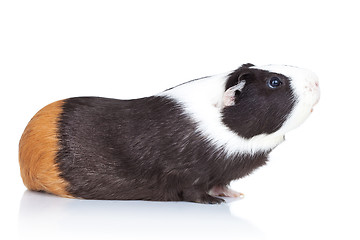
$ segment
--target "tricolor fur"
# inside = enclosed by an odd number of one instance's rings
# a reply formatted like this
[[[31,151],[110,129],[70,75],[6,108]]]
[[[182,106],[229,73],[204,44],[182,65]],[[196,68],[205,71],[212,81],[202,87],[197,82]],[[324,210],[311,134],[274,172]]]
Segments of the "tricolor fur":
[[[251,64],[246,64],[232,72],[199,79],[182,84],[150,97],[131,100],[122,100],[91,97],[72,98],[61,101],[54,107],[57,111],[47,112],[46,107],[33,118],[45,113],[49,115],[53,125],[49,127],[40,126],[32,120],[23,134],[20,146],[20,165],[24,183],[29,189],[46,191],[63,196],[91,199],[136,199],[170,201],[188,201],[210,203],[215,203],[223,201],[213,195],[223,195],[238,196],[239,194],[226,188],[230,181],[243,177],[265,163],[271,150],[283,141],[285,133],[301,124],[309,114],[319,98],[318,82],[316,76],[309,71],[293,67],[272,65],[257,67]],[[47,186],[49,181],[38,177],[35,168],[44,163],[52,166],[56,171],[55,175],[62,189],[60,193]],[[47,134],[56,139],[55,143],[41,151],[54,153],[47,155],[47,161],[42,160],[44,153],[31,151],[29,145],[40,148],[45,140],[41,131],[47,131]]]

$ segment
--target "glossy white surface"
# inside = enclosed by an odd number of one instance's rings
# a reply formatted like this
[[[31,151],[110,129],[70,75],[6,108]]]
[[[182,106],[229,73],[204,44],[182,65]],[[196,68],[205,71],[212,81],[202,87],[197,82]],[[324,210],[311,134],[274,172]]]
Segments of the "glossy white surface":
[[[359,99],[360,79],[359,74],[360,36],[357,30],[360,18],[356,1],[326,2],[306,1],[235,1],[156,1],[89,1],[67,0],[59,1],[36,0],[32,1],[0,1],[0,107],[0,147],[1,151],[0,172],[0,239],[60,239],[229,239],[347,239],[360,239],[359,223],[360,209],[360,170],[359,139],[360,132]],[[319,76],[322,99],[303,125],[288,134],[285,141],[272,152],[269,163],[251,175],[232,184],[234,189],[245,194],[245,198],[220,205],[202,205],[191,203],[171,203],[131,201],[91,201],[64,199],[49,195],[26,191],[20,177],[17,155],[20,136],[30,118],[43,106],[53,101],[73,96],[98,96],[120,98],[134,98],[153,94],[191,79],[228,71],[245,62],[251,62],[257,65],[274,64],[287,64],[310,69]]]
[[[70,234],[74,237],[90,236],[92,238],[107,238],[117,239],[122,236],[128,239],[168,239],[201,238],[210,234],[211,239],[217,239],[227,235],[234,236],[238,235],[240,230],[242,235],[249,236],[261,236],[262,232],[246,220],[235,216],[231,213],[230,206],[226,204],[220,205],[208,205],[189,203],[182,203],[172,202],[168,203],[156,202],[134,201],[95,201],[64,199],[49,195],[26,191],[22,197],[19,214],[19,229],[21,236],[35,236],[47,233],[62,238],[67,238]],[[39,232],[39,226],[47,230]]]

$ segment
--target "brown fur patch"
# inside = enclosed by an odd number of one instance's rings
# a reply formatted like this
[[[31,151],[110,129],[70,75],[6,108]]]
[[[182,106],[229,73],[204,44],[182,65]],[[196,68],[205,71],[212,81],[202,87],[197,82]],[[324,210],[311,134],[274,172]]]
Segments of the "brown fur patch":
[[[58,101],[48,105],[39,111],[29,122],[21,138],[19,145],[19,159],[21,174],[21,176],[26,187],[31,190],[40,191],[44,191],[64,197],[72,197],[66,190],[68,183],[59,176],[60,173],[55,160],[59,148],[58,129],[58,123],[59,117],[62,112],[63,101]]]

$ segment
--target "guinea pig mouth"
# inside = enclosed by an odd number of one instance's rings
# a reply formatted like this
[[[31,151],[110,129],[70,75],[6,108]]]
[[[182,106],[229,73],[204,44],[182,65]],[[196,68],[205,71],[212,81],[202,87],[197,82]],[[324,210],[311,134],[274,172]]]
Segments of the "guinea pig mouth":
[[[317,105],[320,99],[319,96],[313,105],[310,111],[312,113],[314,109],[314,106]]]
[[[320,92],[319,92],[316,100],[313,106],[317,105],[320,99]]]

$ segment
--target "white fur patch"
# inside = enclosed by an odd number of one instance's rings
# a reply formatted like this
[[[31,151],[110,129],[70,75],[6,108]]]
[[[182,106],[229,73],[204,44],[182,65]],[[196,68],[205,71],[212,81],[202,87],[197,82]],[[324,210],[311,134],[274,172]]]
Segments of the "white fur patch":
[[[285,132],[296,126],[306,118],[307,114],[307,106],[313,104],[315,97],[304,93],[304,86],[309,84],[301,82],[306,78],[310,82],[314,82],[314,77],[310,72],[296,68],[284,66],[278,66],[268,65],[270,66],[253,67],[283,74],[287,76],[294,81],[290,84],[298,96],[298,101],[290,117],[278,131],[271,134],[262,134],[255,136],[250,139],[246,139],[238,135],[230,129],[222,122],[221,108],[224,95],[226,82],[230,73],[221,74],[206,78],[188,82],[158,94],[156,95],[172,99],[183,106],[184,110],[193,120],[197,125],[197,131],[218,148],[223,148],[226,154],[229,155],[240,153],[251,154],[258,152],[263,152],[271,150],[283,141]]]
[[[283,136],[261,134],[250,139],[246,139],[241,137],[224,125],[221,119],[221,103],[225,89],[226,81],[229,73],[211,77],[190,82],[161,93],[157,95],[160,96],[167,97],[174,100],[183,106],[185,111],[194,121],[197,125],[197,131],[218,148],[224,148],[225,153],[229,155],[237,153],[245,153],[252,154],[259,151],[267,151],[273,148],[283,141]]]

